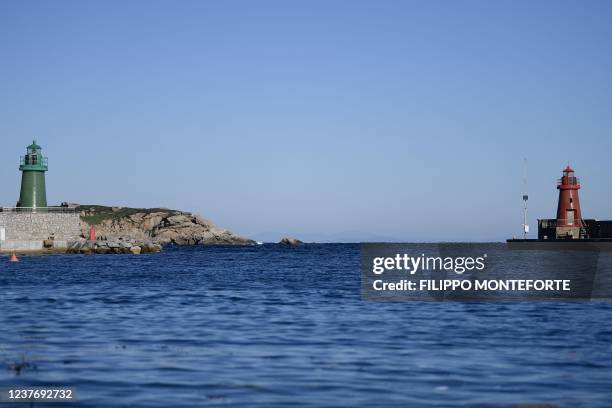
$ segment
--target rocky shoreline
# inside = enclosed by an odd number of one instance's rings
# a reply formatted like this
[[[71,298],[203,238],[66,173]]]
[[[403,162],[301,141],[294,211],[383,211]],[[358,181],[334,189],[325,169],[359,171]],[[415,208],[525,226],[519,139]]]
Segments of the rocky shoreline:
[[[130,248],[135,248],[133,253],[138,251],[137,247],[141,247],[141,253],[154,252],[153,248],[162,247],[169,244],[180,245],[254,245],[255,241],[239,236],[226,229],[219,228],[210,221],[200,216],[187,212],[162,208],[141,209],[121,207],[110,207],[94,205],[77,205],[80,216],[82,237],[88,237],[90,228],[94,227],[98,239],[96,241],[76,242],[69,247],[69,251],[85,252],[90,251],[97,253],[129,253]]]
[[[160,208],[151,209],[71,204],[67,206],[75,209],[79,215],[80,236],[67,241],[61,246],[51,238],[44,241],[42,250],[16,252],[87,254],[142,254],[159,252],[167,245],[253,245],[255,241],[239,236],[226,229],[219,228],[207,219],[189,212]],[[89,239],[92,228],[95,234],[95,239]]]
[[[72,214],[72,219],[68,218],[65,224],[71,223],[72,229],[67,228],[63,235],[52,234],[42,241],[40,248],[0,249],[0,252],[33,253],[47,254],[56,253],[83,254],[143,254],[161,252],[166,245],[190,246],[205,245],[255,245],[256,241],[242,237],[226,229],[220,228],[207,219],[193,213],[163,208],[134,208],[71,204],[63,203],[61,208],[69,208],[67,212],[60,214]],[[304,242],[294,238],[285,237],[278,243],[287,246],[298,246]]]
[[[156,253],[162,251],[162,245],[148,241],[139,241],[129,237],[112,237],[114,238],[93,241],[84,239],[69,243],[66,253],[77,254],[133,254]]]

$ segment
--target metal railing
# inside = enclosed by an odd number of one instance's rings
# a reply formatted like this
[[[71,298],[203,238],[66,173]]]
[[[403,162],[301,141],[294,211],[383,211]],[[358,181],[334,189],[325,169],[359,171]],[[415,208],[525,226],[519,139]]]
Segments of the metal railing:
[[[31,156],[25,155],[27,156],[21,156],[20,159],[20,164],[21,166],[26,165],[37,165],[48,166],[48,158],[44,157],[42,159],[36,156]]]
[[[569,177],[565,177],[565,176],[561,178],[558,178],[557,181],[557,185],[578,185],[581,183],[580,182],[579,178],[574,176]],[[564,183],[564,178],[567,178],[567,183]]]
[[[78,209],[71,207],[0,207],[0,212],[7,213],[76,213]]]

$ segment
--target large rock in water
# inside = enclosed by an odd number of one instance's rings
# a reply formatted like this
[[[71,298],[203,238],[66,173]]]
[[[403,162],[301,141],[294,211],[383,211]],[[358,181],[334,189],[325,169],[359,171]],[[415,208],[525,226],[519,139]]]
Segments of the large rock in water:
[[[208,220],[192,213],[161,208],[143,209],[81,205],[79,209],[81,217],[81,227],[84,238],[88,235],[90,225],[94,225],[98,237],[103,239],[107,237],[112,241],[112,237],[125,236],[137,240],[150,241],[157,244],[198,245],[205,244],[209,245],[220,244],[255,244],[255,241],[238,236],[227,230],[219,228]],[[147,248],[142,248],[144,253]]]
[[[298,239],[294,238],[284,237],[279,243],[279,244],[292,246],[296,246],[302,244],[304,242]]]

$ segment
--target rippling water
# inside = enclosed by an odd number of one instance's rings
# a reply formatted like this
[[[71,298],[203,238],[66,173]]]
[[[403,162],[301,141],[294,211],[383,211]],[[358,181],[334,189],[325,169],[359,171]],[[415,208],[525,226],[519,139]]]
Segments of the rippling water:
[[[405,302],[401,303],[365,302],[360,299],[359,245],[328,244],[290,248],[273,245],[241,247],[174,247],[156,255],[38,256],[23,257],[19,264],[9,264],[5,256],[0,259],[0,364],[0,388],[16,386],[75,386],[80,406],[186,407],[207,405],[270,406],[374,406],[467,405],[506,406],[521,403],[550,403],[556,406],[610,406],[612,402],[612,302]],[[19,373],[9,366],[22,361],[28,362]]]

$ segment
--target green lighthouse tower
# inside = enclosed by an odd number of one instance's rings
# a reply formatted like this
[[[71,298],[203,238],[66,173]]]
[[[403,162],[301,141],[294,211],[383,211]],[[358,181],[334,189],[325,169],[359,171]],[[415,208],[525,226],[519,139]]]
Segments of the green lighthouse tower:
[[[34,140],[31,145],[27,147],[27,154],[21,157],[20,166],[19,168],[22,173],[22,177],[20,197],[16,207],[36,208],[43,207],[47,207],[45,179],[45,173],[48,169],[47,160],[41,153],[42,148]]]

